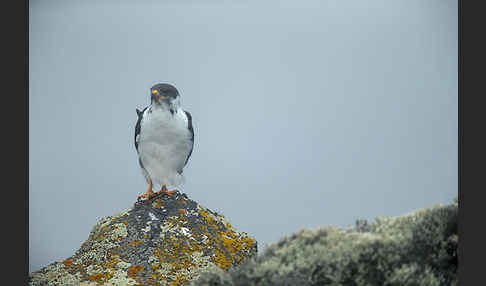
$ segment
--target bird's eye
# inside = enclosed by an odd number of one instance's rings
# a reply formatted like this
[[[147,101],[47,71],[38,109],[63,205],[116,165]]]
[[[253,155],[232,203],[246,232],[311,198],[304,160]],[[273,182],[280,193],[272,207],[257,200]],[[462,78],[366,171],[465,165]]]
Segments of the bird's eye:
[[[159,92],[156,90],[152,90],[152,94],[157,95],[159,95]]]

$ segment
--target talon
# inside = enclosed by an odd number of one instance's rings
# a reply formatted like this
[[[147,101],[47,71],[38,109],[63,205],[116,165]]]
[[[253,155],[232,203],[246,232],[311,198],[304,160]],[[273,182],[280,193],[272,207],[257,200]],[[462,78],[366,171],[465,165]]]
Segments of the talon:
[[[136,200],[140,200],[144,198],[147,200],[148,200],[156,194],[152,191],[152,182],[150,179],[148,189],[146,193],[137,197],[139,198]]]
[[[166,195],[171,196],[176,192],[178,191],[176,189],[169,191],[165,185],[164,185],[159,192],[156,193],[159,194],[168,194]]]

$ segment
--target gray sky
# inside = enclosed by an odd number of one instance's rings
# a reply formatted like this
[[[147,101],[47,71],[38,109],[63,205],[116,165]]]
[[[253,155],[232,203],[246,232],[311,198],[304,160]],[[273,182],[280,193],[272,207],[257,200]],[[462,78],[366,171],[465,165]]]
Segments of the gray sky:
[[[69,257],[87,238],[92,226],[102,217],[112,215],[131,206],[139,195],[146,191],[146,184],[138,166],[133,136],[137,116],[135,110],[149,104],[149,88],[158,81],[174,84],[181,92],[183,108],[192,113],[195,132],[194,152],[184,171],[187,181],[182,190],[199,203],[226,216],[237,228],[256,237],[261,251],[266,244],[302,228],[332,225],[345,228],[360,218],[372,220],[378,216],[395,216],[439,203],[450,203],[457,192],[457,1],[447,0],[245,1],[104,1],[31,0],[30,4],[29,167],[29,271]]]

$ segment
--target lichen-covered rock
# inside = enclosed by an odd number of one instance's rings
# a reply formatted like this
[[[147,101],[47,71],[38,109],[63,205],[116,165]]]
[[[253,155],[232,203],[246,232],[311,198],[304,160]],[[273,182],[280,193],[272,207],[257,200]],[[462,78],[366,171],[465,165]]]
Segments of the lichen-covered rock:
[[[177,192],[171,196],[165,194],[156,196],[148,201],[138,201],[129,209],[121,212],[112,217],[103,218],[95,225],[87,239],[74,255],[61,262],[56,262],[30,275],[30,285],[114,285],[184,285],[198,277],[201,271],[216,268],[226,271],[232,266],[256,256],[257,250],[257,241],[245,233],[237,231],[223,216],[200,205],[183,194]]]
[[[457,224],[458,206],[456,200],[453,204],[424,209],[402,216],[391,218],[382,217],[369,224],[363,220],[358,221],[356,227],[345,230],[330,226],[316,229],[305,229],[268,246],[256,259],[244,262],[228,271],[212,270],[201,274],[199,278],[189,284],[196,286],[216,286],[220,285],[243,286],[272,285],[284,286],[299,285],[303,286],[336,285],[366,286],[373,285],[398,286],[422,286],[457,285],[457,277],[458,261],[457,257],[458,241]]]

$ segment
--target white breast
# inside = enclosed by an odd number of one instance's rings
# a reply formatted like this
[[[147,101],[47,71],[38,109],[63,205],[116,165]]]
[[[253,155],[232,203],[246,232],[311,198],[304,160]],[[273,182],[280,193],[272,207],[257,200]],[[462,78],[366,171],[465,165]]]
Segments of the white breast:
[[[138,144],[138,150],[141,161],[153,182],[160,185],[177,186],[183,182],[183,177],[177,172],[183,168],[188,155],[192,147],[191,135],[188,129],[188,120],[183,110],[179,108],[173,115],[167,110],[149,107],[145,110],[141,126],[141,130]]]

